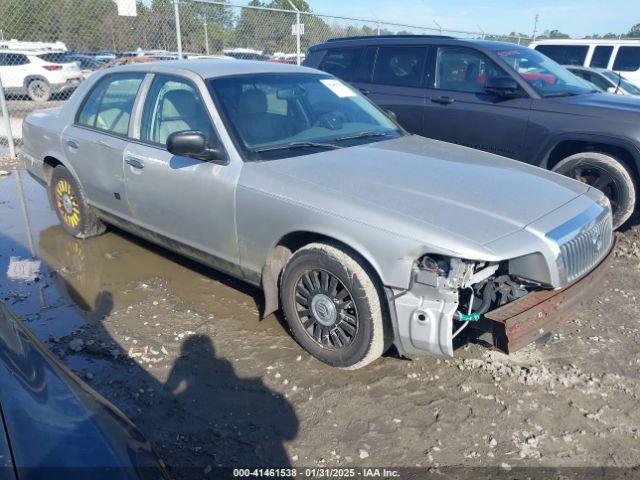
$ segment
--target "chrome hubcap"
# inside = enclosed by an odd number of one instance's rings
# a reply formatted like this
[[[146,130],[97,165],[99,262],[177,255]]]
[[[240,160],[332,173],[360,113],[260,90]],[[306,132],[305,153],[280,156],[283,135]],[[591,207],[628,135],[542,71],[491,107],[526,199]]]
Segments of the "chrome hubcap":
[[[294,295],[297,317],[308,336],[325,349],[336,350],[348,347],[354,340],[359,329],[359,322],[357,309],[352,296],[345,284],[340,281],[338,277],[324,270],[316,269],[304,272],[297,281]]]
[[[336,322],[337,316],[337,309],[332,299],[324,294],[316,294],[311,301],[311,311],[316,320],[321,324],[325,326],[331,326]]]
[[[62,201],[63,207],[66,213],[70,215],[73,213],[73,206],[72,201],[68,194],[63,194],[62,199]]]

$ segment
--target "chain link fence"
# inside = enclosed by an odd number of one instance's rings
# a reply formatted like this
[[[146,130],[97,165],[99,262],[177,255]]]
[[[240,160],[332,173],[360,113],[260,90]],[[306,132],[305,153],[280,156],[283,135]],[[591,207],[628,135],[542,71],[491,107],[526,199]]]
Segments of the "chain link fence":
[[[439,34],[467,38],[497,39],[525,43],[529,39],[473,32],[442,29],[436,26],[403,25],[363,18],[350,18],[297,11],[289,0],[273,0],[269,7],[236,5],[226,1],[204,0],[136,0],[135,15],[120,15],[116,0],[1,0],[0,5],[0,81],[5,94],[0,93],[0,149],[20,144],[23,118],[34,109],[61,105],[79,84],[95,71],[124,63],[204,56],[220,56],[292,63],[303,60],[307,48],[330,38],[364,35],[415,34]]]

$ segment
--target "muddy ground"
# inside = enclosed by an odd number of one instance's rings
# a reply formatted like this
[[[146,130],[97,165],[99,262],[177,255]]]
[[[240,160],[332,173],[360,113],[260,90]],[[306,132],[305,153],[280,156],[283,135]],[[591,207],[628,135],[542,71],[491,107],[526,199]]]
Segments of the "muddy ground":
[[[351,373],[327,367],[305,354],[288,335],[280,315],[258,320],[259,291],[112,228],[102,237],[81,241],[64,235],[47,203],[45,191],[22,171],[0,179],[0,297],[69,366],[136,423],[179,477],[182,466],[206,473],[217,466],[386,466],[403,467],[490,466],[506,471],[518,467],[628,467],[640,464],[640,319],[637,300],[640,296],[640,230],[634,227],[620,234],[611,280],[575,319],[544,340],[507,357],[476,343],[461,346],[452,360],[421,358],[410,361],[390,354],[364,369]],[[29,280],[27,263],[17,270],[14,263],[25,259],[42,262]],[[25,208],[20,205],[22,188]]]

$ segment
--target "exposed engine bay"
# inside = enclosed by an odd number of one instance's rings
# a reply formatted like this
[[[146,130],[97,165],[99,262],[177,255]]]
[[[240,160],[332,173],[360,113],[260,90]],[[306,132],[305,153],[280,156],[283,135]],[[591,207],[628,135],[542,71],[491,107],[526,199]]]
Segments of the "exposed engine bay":
[[[525,296],[532,292],[548,289],[541,283],[519,277],[509,272],[509,262],[477,262],[436,255],[425,255],[418,260],[414,266],[412,283],[408,291],[398,293],[395,297],[395,304],[398,314],[409,315],[411,320],[408,324],[398,327],[400,336],[407,354],[427,351],[432,354],[451,356],[453,352],[453,339],[471,323],[479,322],[484,314]],[[404,339],[411,340],[408,348]]]

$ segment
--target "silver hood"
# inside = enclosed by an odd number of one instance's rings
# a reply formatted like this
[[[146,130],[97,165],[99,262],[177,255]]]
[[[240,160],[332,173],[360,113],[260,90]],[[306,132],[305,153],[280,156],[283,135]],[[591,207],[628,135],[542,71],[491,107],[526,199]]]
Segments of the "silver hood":
[[[257,169],[261,174],[242,176],[250,183],[259,177],[262,185],[249,185],[259,189],[278,189],[277,194],[361,222],[387,229],[411,225],[411,231],[419,227],[446,232],[459,239],[464,238],[478,245],[483,245],[522,229],[529,224],[585,193],[589,187],[578,182],[542,169],[473,149],[412,135],[396,139],[371,143],[366,145],[246,165],[250,170]]]

